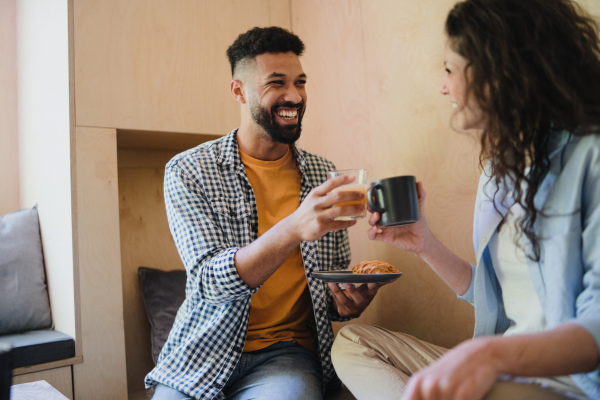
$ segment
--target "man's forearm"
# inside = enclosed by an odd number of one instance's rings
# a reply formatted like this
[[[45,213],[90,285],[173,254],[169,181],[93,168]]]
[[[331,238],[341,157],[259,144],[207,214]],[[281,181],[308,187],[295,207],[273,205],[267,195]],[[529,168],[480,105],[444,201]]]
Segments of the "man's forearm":
[[[301,240],[291,232],[289,217],[275,225],[253,242],[237,251],[235,257],[235,262],[236,268],[241,279],[252,289],[257,287],[264,283],[284,262],[290,255],[300,244]]]

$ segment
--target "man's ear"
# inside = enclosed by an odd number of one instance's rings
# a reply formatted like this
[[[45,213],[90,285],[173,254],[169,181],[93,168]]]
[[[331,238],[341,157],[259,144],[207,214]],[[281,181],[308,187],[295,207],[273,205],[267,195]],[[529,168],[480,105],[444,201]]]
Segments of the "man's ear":
[[[232,95],[236,100],[242,104],[246,104],[245,91],[244,84],[239,80],[232,80],[230,86],[230,90]]]

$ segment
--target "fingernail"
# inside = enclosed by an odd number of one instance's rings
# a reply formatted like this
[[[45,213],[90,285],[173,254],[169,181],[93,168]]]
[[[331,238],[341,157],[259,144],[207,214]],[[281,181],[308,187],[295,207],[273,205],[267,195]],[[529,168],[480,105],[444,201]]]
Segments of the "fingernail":
[[[383,230],[382,229],[378,229],[377,232],[379,234],[383,232]]]

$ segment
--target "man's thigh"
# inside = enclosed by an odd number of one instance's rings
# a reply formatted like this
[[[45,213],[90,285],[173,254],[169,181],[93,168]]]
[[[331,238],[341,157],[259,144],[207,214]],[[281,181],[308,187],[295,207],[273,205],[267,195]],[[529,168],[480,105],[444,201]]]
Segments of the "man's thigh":
[[[242,357],[240,369],[233,382],[228,382],[224,390],[227,400],[263,399],[274,400],[280,399],[293,400],[313,399],[318,400],[323,399],[322,388],[322,378],[320,361],[317,355],[295,343],[275,344],[274,349],[256,354],[252,353]]]
[[[153,397],[151,398],[154,400],[191,400],[191,397],[169,386],[162,384],[158,384],[155,388]]]

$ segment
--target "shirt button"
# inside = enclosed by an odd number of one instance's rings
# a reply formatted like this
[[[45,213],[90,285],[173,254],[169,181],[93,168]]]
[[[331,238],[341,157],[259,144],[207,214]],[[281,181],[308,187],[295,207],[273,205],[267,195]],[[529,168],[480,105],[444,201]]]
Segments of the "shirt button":
[[[480,242],[483,244],[487,242],[487,236],[486,238],[485,236],[481,238]]]

